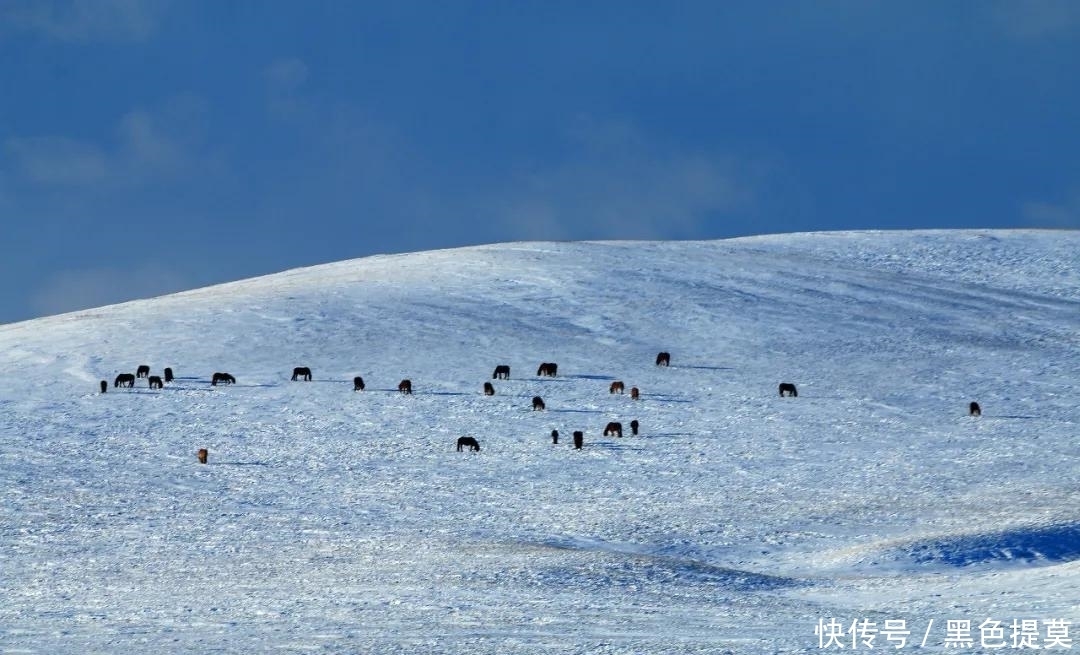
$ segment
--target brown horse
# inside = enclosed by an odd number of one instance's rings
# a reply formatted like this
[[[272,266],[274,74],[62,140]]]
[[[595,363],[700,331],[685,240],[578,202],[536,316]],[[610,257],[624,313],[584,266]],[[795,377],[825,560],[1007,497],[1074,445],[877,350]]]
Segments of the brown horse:
[[[782,398],[786,395],[793,397],[797,397],[798,393],[796,387],[793,383],[783,382],[779,384],[779,394]]]
[[[532,400],[532,410],[537,411],[545,410],[546,408],[545,404],[543,400],[540,396],[534,396]]]
[[[618,422],[609,422],[604,430],[604,436],[613,436],[622,437],[622,424]]]
[[[403,379],[398,386],[398,391],[403,394],[413,394],[411,380],[407,379]]]
[[[493,372],[492,379],[509,379],[510,375],[510,365],[497,365]]]
[[[305,381],[311,381],[312,375],[310,368],[306,367],[294,367],[291,378],[292,381],[296,381],[301,378]]]
[[[636,386],[631,388],[630,392],[630,396],[632,400],[638,400],[640,396],[640,391]]]
[[[619,394],[625,393],[624,392],[625,387],[623,381],[615,381],[611,383],[609,389],[609,393],[612,394],[618,393]]]
[[[483,387],[483,393],[488,396],[492,396],[495,395],[495,390],[493,386],[490,382],[484,382]]]
[[[656,357],[655,364],[656,362],[656,366],[670,366],[670,353],[666,352],[660,352]]]
[[[200,463],[206,464],[208,460],[208,449],[202,448],[197,451],[197,458]]]

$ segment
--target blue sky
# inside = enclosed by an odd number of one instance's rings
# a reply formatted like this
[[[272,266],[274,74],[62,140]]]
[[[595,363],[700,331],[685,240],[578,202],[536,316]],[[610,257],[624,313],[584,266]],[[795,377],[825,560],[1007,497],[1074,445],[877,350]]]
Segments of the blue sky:
[[[6,252],[0,260],[0,323],[371,254],[531,239],[706,239],[775,232],[852,229],[1080,227],[1080,2],[1064,1],[846,2],[328,2],[113,0],[3,0],[0,5],[0,213]]]

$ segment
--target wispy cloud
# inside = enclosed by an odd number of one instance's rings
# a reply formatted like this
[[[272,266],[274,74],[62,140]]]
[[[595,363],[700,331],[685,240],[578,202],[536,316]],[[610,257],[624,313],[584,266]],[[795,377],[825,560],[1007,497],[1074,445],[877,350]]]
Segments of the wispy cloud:
[[[1029,202],[1022,205],[1021,212],[1024,222],[1033,227],[1050,228],[1061,228],[1080,229],[1080,191],[1073,193],[1064,203]]]
[[[147,180],[177,174],[200,165],[201,126],[205,104],[194,98],[178,98],[156,111],[134,110],[121,117],[114,131],[115,136],[105,144],[73,139],[60,135],[12,137],[5,141],[4,150],[12,163],[7,175],[37,185],[62,187],[139,185]]]
[[[184,278],[173,271],[149,264],[123,269],[103,268],[60,271],[51,276],[33,292],[30,302],[32,310],[38,315],[50,315],[106,305],[138,298],[154,297],[187,289],[191,286]]]
[[[263,78],[266,85],[268,98],[268,107],[271,115],[281,118],[293,115],[303,108],[303,104],[300,95],[300,90],[309,77],[309,67],[301,60],[297,58],[283,58],[275,61],[265,68],[263,72]]]
[[[1000,32],[1011,38],[1019,40],[1032,40],[1059,37],[1080,32],[1080,4],[1072,0],[1000,0],[992,4],[986,5],[992,13],[992,19]]]
[[[725,216],[754,204],[760,166],[729,155],[683,149],[655,142],[628,123],[583,121],[571,131],[572,153],[560,162],[515,174],[491,200],[497,218],[516,234],[514,238],[562,239],[571,234],[583,238],[664,238],[691,233],[706,224],[722,222]]]
[[[12,28],[37,33],[51,39],[67,42],[133,41],[144,41],[155,33],[168,5],[168,0],[4,0],[0,5],[0,23]]]

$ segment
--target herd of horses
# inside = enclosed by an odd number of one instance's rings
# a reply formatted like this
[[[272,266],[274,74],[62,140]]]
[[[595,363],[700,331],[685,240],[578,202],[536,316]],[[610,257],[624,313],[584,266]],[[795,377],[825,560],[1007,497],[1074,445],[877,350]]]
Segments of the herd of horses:
[[[135,374],[121,373],[116,376],[113,386],[130,388],[134,386],[137,379],[146,378],[150,389],[163,389],[165,383],[175,380],[172,368],[165,368],[162,376],[152,375],[149,365],[139,365]],[[458,452],[467,449],[472,452],[480,452],[480,444],[473,436],[462,436],[457,441]],[[236,378],[227,372],[214,372],[211,377],[211,386],[236,384]],[[623,423],[612,421],[605,426],[603,433],[605,437],[623,437]],[[311,369],[307,367],[294,367],[291,377],[292,381],[309,381],[313,380]],[[798,397],[797,387],[791,382],[781,382],[778,387],[779,397]],[[537,376],[557,377],[557,363],[543,362],[537,369]],[[510,366],[502,364],[496,366],[491,379],[510,379]],[[667,352],[659,352],[655,360],[656,366],[670,367],[671,354]],[[626,391],[624,381],[616,380],[609,385],[609,394],[622,394]],[[396,390],[410,396],[413,392],[411,379],[402,379]],[[584,431],[573,431],[574,449],[582,449],[584,445]],[[544,411],[547,405],[540,396],[533,396],[531,408],[535,411]],[[356,375],[353,379],[353,391],[363,391],[366,386],[362,377]],[[969,404],[969,415],[981,417],[981,407],[974,401]],[[487,396],[495,395],[494,386],[489,382],[483,382],[483,393]],[[208,463],[208,450],[204,448],[198,451],[197,456],[199,463]],[[640,422],[635,419],[630,422],[631,435],[639,435]],[[640,400],[639,388],[635,386],[630,389],[631,400]],[[100,393],[107,393],[108,384],[105,379],[100,382]],[[551,434],[553,444],[558,444],[559,430],[553,430]]]

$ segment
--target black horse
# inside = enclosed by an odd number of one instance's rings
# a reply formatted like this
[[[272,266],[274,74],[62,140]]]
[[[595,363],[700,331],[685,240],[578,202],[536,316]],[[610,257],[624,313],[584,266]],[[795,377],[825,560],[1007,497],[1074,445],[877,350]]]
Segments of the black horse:
[[[973,401],[969,405],[969,414],[972,416],[981,416],[981,408],[978,403]]]
[[[797,397],[798,393],[796,387],[793,383],[783,382],[779,384],[779,393],[781,397],[787,396]]]
[[[509,379],[510,375],[510,365],[497,365],[493,372],[492,379]]]
[[[413,394],[411,380],[405,379],[399,383],[398,388],[399,392],[403,394]]]
[[[130,373],[122,373],[117,376],[114,381],[114,387],[134,387],[136,376]]]
[[[462,436],[457,441],[457,451],[460,452],[467,448],[472,452],[480,452],[480,446],[475,438],[468,436]]]
[[[491,396],[495,395],[495,390],[493,386],[490,382],[484,382],[483,389],[484,395]]]
[[[163,389],[163,382],[160,376],[152,375],[148,377],[149,387],[151,389]]]
[[[362,391],[365,389],[365,385],[364,381],[361,376],[357,376],[353,378],[354,387],[354,391]]]
[[[164,370],[164,380],[166,383],[171,382],[174,380],[173,370],[167,366]]]
[[[657,354],[655,362],[656,366],[670,366],[670,353],[666,352],[661,352]]]
[[[292,381],[296,381],[301,378],[306,381],[311,381],[312,377],[311,370],[307,367],[294,367],[291,378]]]
[[[211,384],[215,386],[220,383],[225,384],[235,384],[236,381],[235,377],[228,373],[220,372],[215,372],[212,376],[212,380]]]
[[[543,400],[540,396],[534,396],[532,400],[532,409],[535,411],[545,410],[546,408],[545,404]]]
[[[537,376],[557,377],[557,364],[555,363],[544,362],[539,365],[537,372]]]
[[[108,384],[106,380],[101,380],[100,383],[100,389],[101,393],[105,393],[107,392]]]
[[[138,378],[142,378],[150,376],[150,365],[140,365],[137,367],[136,376]]]
[[[552,430],[551,435],[553,445],[554,444],[558,444],[559,437],[559,433],[557,429],[556,430]]]
[[[574,445],[575,449],[582,449],[583,447],[584,440],[582,431],[574,431],[573,434]]]
[[[630,424],[632,435],[638,435],[639,431],[639,421],[635,419],[630,422]]]

